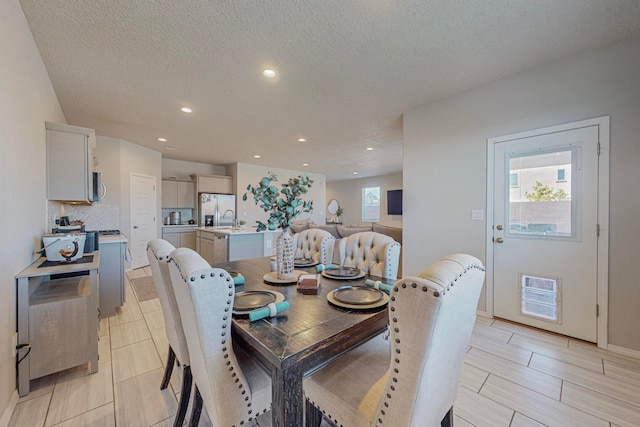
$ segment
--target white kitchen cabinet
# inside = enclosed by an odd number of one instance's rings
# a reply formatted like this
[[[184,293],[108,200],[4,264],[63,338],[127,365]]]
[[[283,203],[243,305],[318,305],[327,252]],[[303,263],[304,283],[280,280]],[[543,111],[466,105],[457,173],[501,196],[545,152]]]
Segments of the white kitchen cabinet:
[[[195,182],[191,181],[162,180],[162,208],[184,208],[195,209]]]
[[[177,226],[175,227],[163,227],[162,232],[162,238],[170,243],[176,248],[180,247],[184,247],[192,249],[197,251],[196,244],[196,237],[195,226],[191,227],[187,226]]]
[[[47,163],[47,196],[48,200],[82,203],[91,203],[93,198],[93,151],[96,146],[95,130],[91,129],[48,122],[45,122],[46,128]]]
[[[233,194],[233,178],[229,176],[209,176],[197,175],[197,193],[202,193]]]
[[[125,263],[126,240],[122,236],[115,237],[99,236],[100,265],[99,300],[100,318],[114,316],[116,313],[116,307],[124,306],[126,297],[125,286]]]

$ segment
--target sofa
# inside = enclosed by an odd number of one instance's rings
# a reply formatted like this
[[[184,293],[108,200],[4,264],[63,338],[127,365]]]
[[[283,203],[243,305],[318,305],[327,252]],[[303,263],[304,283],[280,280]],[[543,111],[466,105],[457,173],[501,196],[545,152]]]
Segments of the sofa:
[[[352,234],[361,232],[372,231],[386,235],[391,237],[402,246],[402,228],[392,227],[374,223],[363,225],[357,225],[345,226],[338,224],[316,224],[309,219],[300,221],[294,221],[291,226],[291,230],[292,234],[300,232],[307,229],[321,229],[326,231],[336,238],[332,259],[332,263],[339,264],[339,253],[338,249],[340,244],[340,239],[344,238]],[[400,255],[398,270],[398,277],[402,277],[402,251]]]

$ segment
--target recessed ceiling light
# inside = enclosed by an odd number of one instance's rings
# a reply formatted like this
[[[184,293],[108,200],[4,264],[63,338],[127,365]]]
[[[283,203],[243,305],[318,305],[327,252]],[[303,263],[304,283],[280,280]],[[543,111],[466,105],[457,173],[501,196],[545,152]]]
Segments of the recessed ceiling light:
[[[374,148],[372,147],[367,147],[366,150],[369,151],[373,151]]]
[[[193,111],[190,108],[186,107],[182,107],[181,110],[182,112],[186,113],[190,113]]]
[[[353,175],[358,175],[358,173],[359,172],[355,171],[354,170]]]
[[[168,150],[173,151],[177,149],[177,147],[168,145],[169,146],[164,147]]]
[[[261,157],[260,155],[254,155],[253,157],[257,159]]]
[[[267,69],[263,70],[263,75],[270,78],[275,77],[276,73],[274,70],[270,69]]]
[[[306,139],[304,138],[300,138],[299,137],[298,142],[306,142]]]
[[[158,138],[158,141],[163,142],[167,142],[167,139],[165,138]]]
[[[307,163],[303,163],[304,168],[305,167],[309,166],[309,164]]]

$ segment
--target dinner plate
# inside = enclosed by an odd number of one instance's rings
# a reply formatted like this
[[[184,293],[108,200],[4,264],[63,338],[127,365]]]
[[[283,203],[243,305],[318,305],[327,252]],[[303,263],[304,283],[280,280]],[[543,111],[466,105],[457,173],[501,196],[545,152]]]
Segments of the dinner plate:
[[[295,258],[294,261],[294,266],[297,267],[306,267],[313,266],[319,264],[314,259],[310,258]]]
[[[321,274],[325,277],[332,279],[341,280],[352,280],[361,278],[365,276],[365,273],[361,270],[351,267],[332,267],[334,268],[329,268],[322,271]]]
[[[284,301],[285,298],[283,294],[275,291],[259,290],[254,291],[249,291],[239,292],[235,294],[233,309],[233,314],[246,314],[255,309],[264,307],[271,303],[276,303]]]
[[[329,303],[339,307],[360,310],[368,310],[378,308],[387,304],[389,300],[389,296],[385,293],[376,289],[359,286],[344,286],[328,293],[327,298]]]

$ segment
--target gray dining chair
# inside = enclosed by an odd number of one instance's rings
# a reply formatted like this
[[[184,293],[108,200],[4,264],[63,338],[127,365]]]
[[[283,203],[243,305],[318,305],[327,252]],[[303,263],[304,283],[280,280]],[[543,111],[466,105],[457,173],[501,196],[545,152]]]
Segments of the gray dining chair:
[[[379,336],[348,352],[304,380],[303,386],[306,397],[306,425],[316,427],[324,416],[337,426],[362,427],[422,427],[453,426],[453,405],[456,398],[459,378],[466,350],[475,321],[477,306],[486,271],[479,260],[469,255],[454,254],[443,258],[423,271],[418,277],[407,277],[395,282],[390,296],[389,313],[390,340],[385,340]]]
[[[271,407],[271,376],[259,364],[241,349],[233,346],[231,326],[235,287],[231,276],[223,269],[213,268],[197,253],[190,249],[183,248],[170,254],[169,270],[182,320],[191,362],[191,368],[195,385],[195,393],[191,418],[188,425],[196,427],[198,423],[203,403],[213,426],[240,426],[255,421],[258,416],[264,416]]]
[[[397,280],[400,250],[400,244],[390,237],[380,233],[372,232],[359,232],[341,239],[339,245],[339,255],[340,265],[344,267],[354,267],[363,271],[368,274],[381,277],[392,280]]]
[[[319,229],[307,229],[293,235],[295,255],[296,258],[305,258],[312,259],[316,262],[323,264],[331,263],[333,256],[335,238],[327,231]]]
[[[174,427],[183,425],[192,388],[192,379],[189,355],[181,318],[178,308],[168,268],[169,256],[176,248],[164,239],[152,239],[147,246],[147,255],[161,306],[165,325],[165,330],[169,346],[165,370],[160,389],[165,390],[170,382],[175,363],[183,365],[181,393],[178,411],[174,420]]]

